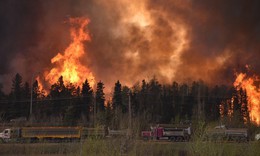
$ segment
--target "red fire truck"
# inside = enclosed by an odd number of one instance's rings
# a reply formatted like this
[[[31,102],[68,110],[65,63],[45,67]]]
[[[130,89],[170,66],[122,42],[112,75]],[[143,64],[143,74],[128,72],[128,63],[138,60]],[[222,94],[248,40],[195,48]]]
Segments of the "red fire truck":
[[[189,141],[191,134],[191,127],[189,126],[172,126],[159,125],[155,126],[151,126],[151,130],[149,131],[142,131],[142,136],[144,140],[167,140],[176,142]]]

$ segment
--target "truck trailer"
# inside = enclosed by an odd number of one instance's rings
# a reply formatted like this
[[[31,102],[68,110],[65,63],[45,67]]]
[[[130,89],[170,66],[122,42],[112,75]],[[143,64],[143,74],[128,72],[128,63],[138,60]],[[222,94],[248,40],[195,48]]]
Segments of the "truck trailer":
[[[3,142],[36,142],[42,140],[59,142],[60,141],[69,141],[78,140],[81,138],[81,134],[82,130],[80,127],[24,127],[20,128],[10,128],[6,129],[1,133],[0,134],[0,138],[1,138]]]
[[[249,131],[245,128],[229,128],[224,125],[220,125],[222,126],[217,126],[213,128],[215,129],[211,129],[206,132],[206,140],[211,141],[229,141],[244,142],[249,141],[248,132]]]
[[[150,128],[152,129],[149,131],[142,131],[142,138],[145,140],[167,140],[177,142],[185,141],[189,141],[191,134],[191,127],[189,126],[170,126],[172,127],[166,126],[162,126],[158,125]]]

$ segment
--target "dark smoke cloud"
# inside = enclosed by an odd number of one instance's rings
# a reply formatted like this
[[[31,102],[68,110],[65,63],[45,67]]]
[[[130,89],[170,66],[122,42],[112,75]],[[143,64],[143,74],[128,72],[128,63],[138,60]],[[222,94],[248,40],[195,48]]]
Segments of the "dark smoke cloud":
[[[233,0],[229,1],[219,0],[171,0],[167,1],[155,0],[134,1],[128,0],[114,0],[108,1],[102,0],[11,0],[0,2],[0,74],[0,81],[8,89],[11,77],[18,72],[22,74],[25,80],[29,81],[34,72],[43,72],[51,68],[50,60],[59,52],[63,52],[70,42],[69,26],[66,22],[69,17],[84,16],[90,18],[91,22],[88,27],[92,40],[86,44],[86,55],[84,59],[86,66],[90,68],[98,81],[102,80],[109,89],[118,79],[125,84],[130,84],[145,78],[150,78],[155,75],[162,81],[167,83],[173,80],[184,81],[201,79],[211,84],[222,83],[230,83],[234,81],[233,75],[235,70],[242,70],[247,63],[256,74],[260,74],[260,30],[260,1]],[[148,14],[148,25],[141,26],[133,20],[135,16],[139,17],[139,12]],[[179,54],[176,50],[181,43],[180,36],[181,27],[186,29],[184,48]],[[180,55],[176,58],[168,59],[173,55]]]

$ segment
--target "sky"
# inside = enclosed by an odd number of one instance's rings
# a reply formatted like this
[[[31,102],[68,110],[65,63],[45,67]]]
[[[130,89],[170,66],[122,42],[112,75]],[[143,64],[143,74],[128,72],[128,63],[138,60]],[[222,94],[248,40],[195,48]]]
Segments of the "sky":
[[[10,87],[12,78],[16,73],[20,73],[25,81],[29,81],[34,73],[43,73],[52,69],[51,59],[59,53],[63,53],[71,41],[70,37],[68,19],[75,17],[82,17],[89,18],[90,22],[86,29],[92,40],[84,42],[85,54],[81,59],[82,63],[92,72],[97,82],[102,80],[107,88],[111,88],[118,79],[124,85],[131,85],[143,79],[150,79],[156,76],[160,82],[169,83],[176,81],[181,83],[202,80],[211,85],[220,84],[232,84],[235,79],[234,73],[244,71],[250,68],[251,74],[260,75],[260,1],[254,0],[210,0],[170,0],[164,1],[158,0],[54,0],[2,0],[0,4],[0,81],[7,92]]]

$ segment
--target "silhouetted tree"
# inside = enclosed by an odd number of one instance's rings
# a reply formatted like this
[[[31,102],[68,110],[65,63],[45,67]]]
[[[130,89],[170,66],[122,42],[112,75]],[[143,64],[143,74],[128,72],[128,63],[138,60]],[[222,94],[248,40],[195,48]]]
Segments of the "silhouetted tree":
[[[155,77],[152,79],[151,79],[148,85],[148,104],[151,115],[152,120],[159,123],[162,118],[162,110],[161,93],[162,87],[161,85]]]
[[[138,112],[142,113],[147,112],[149,107],[148,106],[148,85],[145,80],[142,80],[142,82],[140,94],[140,104],[139,108],[141,109],[139,109],[140,111]]]
[[[95,111],[104,112],[105,110],[105,95],[103,89],[104,91],[104,85],[100,80],[97,85],[96,96],[95,94],[96,106],[97,110]]]
[[[21,116],[27,117],[27,116],[29,117],[30,108],[30,104],[31,90],[29,86],[29,84],[30,83],[26,82],[25,83],[22,90],[22,96],[23,102],[21,104],[22,108],[21,109],[21,114],[22,114]]]
[[[131,102],[132,112],[132,116],[135,117],[139,114],[140,110],[141,100],[141,91],[139,83],[137,83],[132,87],[131,98]],[[143,111],[142,113],[144,113]]]
[[[246,90],[242,90],[241,99],[241,114],[243,118],[243,121],[248,124],[250,124],[250,120],[248,106],[248,99]]]
[[[46,109],[51,109],[45,104],[48,102],[41,102],[40,100],[44,98],[44,95],[42,91],[40,91],[40,87],[38,82],[36,79],[32,85],[32,95],[33,105],[33,109],[34,117],[38,119],[41,119],[44,115],[46,113]]]
[[[41,91],[40,90],[38,81],[36,80],[33,84],[32,89],[32,93],[33,99],[38,99],[41,95]]]
[[[118,80],[115,84],[113,95],[112,102],[113,115],[113,119],[114,119],[112,123],[113,124],[113,128],[118,129],[119,127],[119,120],[121,119],[119,119],[121,115],[123,102],[122,99],[122,90],[121,85],[119,81]]]
[[[0,120],[4,120],[5,116],[8,111],[8,103],[6,99],[6,96],[2,90],[3,86],[0,82]]]
[[[79,107],[81,112],[80,113],[84,116],[86,117],[87,121],[89,121],[90,113],[91,106],[93,109],[93,91],[89,84],[88,80],[86,79],[82,86],[82,92],[81,90],[82,100],[82,106]]]
[[[173,101],[173,97],[171,93],[170,86],[166,86],[164,85],[162,89],[162,93],[161,97],[162,103],[162,117],[161,122],[164,123],[169,123],[174,117]]]
[[[124,86],[122,89],[122,107],[121,105],[122,109],[122,113],[127,113],[128,111],[129,102],[130,90],[127,86]]]
[[[205,114],[207,121],[217,121],[219,119],[220,115],[220,110],[219,106],[224,99],[221,95],[220,91],[221,91],[219,86],[216,85],[212,90],[211,88],[210,94],[208,98],[209,98],[209,100],[205,106]]]
[[[171,99],[170,99],[172,104],[173,110],[172,117],[175,121],[176,122],[180,122],[177,120],[180,120],[181,112],[181,103],[180,99],[181,99],[180,97],[179,86],[177,82],[173,82],[172,86],[171,87],[170,93]]]
[[[10,109],[11,107],[10,113],[11,111],[11,117],[19,117],[23,115],[22,112],[22,105],[21,101],[23,93],[21,92],[23,92],[22,77],[18,72],[13,79],[12,82],[12,90],[10,94],[11,101],[11,105]]]
[[[105,126],[108,127],[112,126],[111,123],[112,125],[113,113],[112,109],[112,105],[111,101],[108,101],[106,106],[105,109]]]
[[[121,110],[122,108],[122,104],[123,106],[122,101],[122,90],[121,85],[119,81],[118,80],[115,84],[113,96],[112,100],[112,104],[113,110],[117,110],[115,109]]]
[[[181,108],[180,115],[180,120],[184,120],[191,119],[192,110],[192,106],[191,108],[189,104],[190,99],[189,92],[189,88],[187,84],[182,84],[180,87],[180,110]]]
[[[65,88],[64,96],[66,100],[64,102],[64,108],[65,110],[64,119],[67,125],[72,126],[76,125],[77,122],[75,122],[79,119],[80,115],[77,111],[80,101],[80,91],[79,87],[75,87],[75,85],[71,83],[69,83]]]
[[[53,115],[56,116],[64,116],[64,112],[65,113],[67,108],[70,104],[71,97],[72,95],[71,91],[73,90],[72,87],[69,91],[69,89],[65,87],[63,79],[63,77],[61,76],[56,83],[51,86],[51,90],[49,95],[52,100],[51,109]]]

